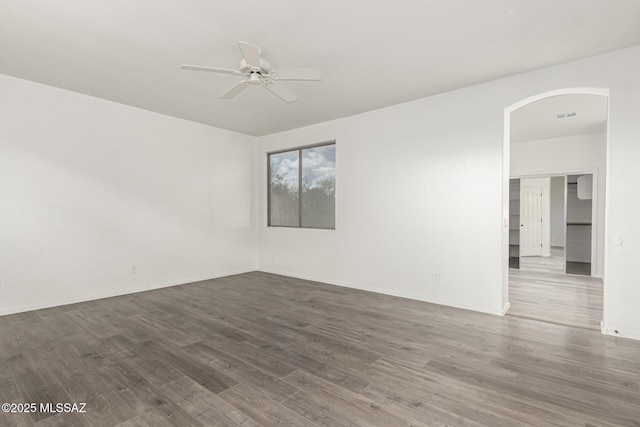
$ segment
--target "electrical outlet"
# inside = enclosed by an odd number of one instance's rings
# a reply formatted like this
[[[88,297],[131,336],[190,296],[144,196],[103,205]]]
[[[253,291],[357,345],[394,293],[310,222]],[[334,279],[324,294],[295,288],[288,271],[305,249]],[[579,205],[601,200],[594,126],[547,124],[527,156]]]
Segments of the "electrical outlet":
[[[137,272],[137,264],[136,266],[135,264],[131,266],[131,274],[136,274]]]
[[[440,274],[439,272],[435,272],[433,275],[433,282],[440,282]]]

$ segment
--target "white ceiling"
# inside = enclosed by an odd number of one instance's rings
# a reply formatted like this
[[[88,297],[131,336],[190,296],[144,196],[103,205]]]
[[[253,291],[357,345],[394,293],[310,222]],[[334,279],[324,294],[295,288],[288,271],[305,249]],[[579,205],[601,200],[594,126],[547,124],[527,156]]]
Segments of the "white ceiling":
[[[342,117],[529,70],[640,44],[640,0],[409,0],[396,1],[334,0],[311,1],[289,0],[266,1],[166,0],[0,0],[0,73],[10,75],[186,119],[254,135],[262,135]],[[239,77],[179,70],[178,65],[185,63],[235,68],[240,58],[236,42],[242,40],[261,46],[264,56],[275,67],[320,67],[324,73],[323,82],[285,82],[288,88],[299,95],[299,101],[287,105],[260,87],[250,87],[232,100],[219,100],[219,96],[236,82]]]
[[[608,110],[608,100],[606,96],[582,94],[584,95],[564,95],[551,97],[526,105],[511,113],[511,143],[515,143],[597,133],[606,131]],[[563,115],[569,113],[576,116],[557,119],[556,115]]]

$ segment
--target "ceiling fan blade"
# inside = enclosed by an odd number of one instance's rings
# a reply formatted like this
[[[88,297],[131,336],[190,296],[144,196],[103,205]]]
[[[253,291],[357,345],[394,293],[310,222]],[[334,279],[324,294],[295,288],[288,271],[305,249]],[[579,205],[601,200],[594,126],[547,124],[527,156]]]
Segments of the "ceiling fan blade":
[[[232,87],[224,93],[221,96],[222,99],[230,99],[234,97],[238,94],[248,86],[251,84],[248,80],[244,80],[239,82]]]
[[[261,49],[249,43],[245,42],[238,42],[239,47],[244,58],[247,64],[252,67],[259,69],[261,68],[261,64],[260,57]]]
[[[320,69],[316,68],[286,68],[282,69],[275,70],[275,75],[277,76],[277,80],[299,80],[314,81],[318,81],[322,80],[322,73]]]
[[[289,91],[288,89],[276,82],[272,81],[273,82],[266,82],[262,85],[268,90],[281,99],[286,102],[289,103],[295,102],[298,99],[296,95]]]
[[[180,66],[180,68],[185,70],[200,71],[204,71],[220,73],[231,74],[239,74],[238,71],[229,69],[211,67],[192,65],[184,64]]]

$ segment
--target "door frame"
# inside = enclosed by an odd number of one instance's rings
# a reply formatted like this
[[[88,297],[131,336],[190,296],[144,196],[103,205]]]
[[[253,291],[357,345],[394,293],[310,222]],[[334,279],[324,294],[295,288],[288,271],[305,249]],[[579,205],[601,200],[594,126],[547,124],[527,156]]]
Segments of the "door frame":
[[[510,307],[509,298],[509,191],[510,165],[511,129],[511,113],[520,108],[537,101],[556,96],[581,94],[588,95],[599,95],[607,97],[607,128],[605,133],[606,137],[606,172],[605,217],[608,211],[610,164],[609,142],[610,136],[610,89],[601,87],[575,87],[559,89],[538,93],[511,104],[504,109],[502,180],[502,248],[501,268],[502,272],[502,315],[506,314]],[[605,243],[609,237],[609,232],[605,225],[604,234],[604,261],[602,278],[603,282],[603,320],[601,324],[601,332],[604,333],[604,321],[607,317],[607,300],[606,265],[607,251]],[[594,188],[598,176],[594,173]],[[595,241],[592,238],[592,249]],[[595,253],[592,251],[592,258]]]
[[[565,256],[566,254],[566,238],[567,232],[566,228],[567,208],[567,180],[569,175],[586,175],[591,174],[593,178],[592,199],[592,214],[591,247],[591,263],[592,273],[590,277],[605,278],[598,275],[593,274],[597,267],[601,268],[597,261],[597,251],[599,242],[596,224],[598,224],[598,207],[600,194],[598,194],[599,176],[599,168],[581,169],[570,169],[559,172],[554,171],[550,173],[535,173],[511,176],[509,179],[521,179],[556,177],[562,176],[565,177],[565,205],[564,212],[565,222]],[[601,243],[604,245],[604,241]]]

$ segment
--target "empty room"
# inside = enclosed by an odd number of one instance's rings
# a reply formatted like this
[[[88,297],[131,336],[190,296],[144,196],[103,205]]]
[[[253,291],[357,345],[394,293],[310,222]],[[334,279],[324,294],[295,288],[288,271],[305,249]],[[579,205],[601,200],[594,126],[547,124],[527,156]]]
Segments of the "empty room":
[[[635,228],[640,205],[640,2],[629,0],[474,0],[382,2],[221,1],[90,1],[0,0],[0,426],[569,426],[636,426],[640,424],[640,249],[640,230]]]

